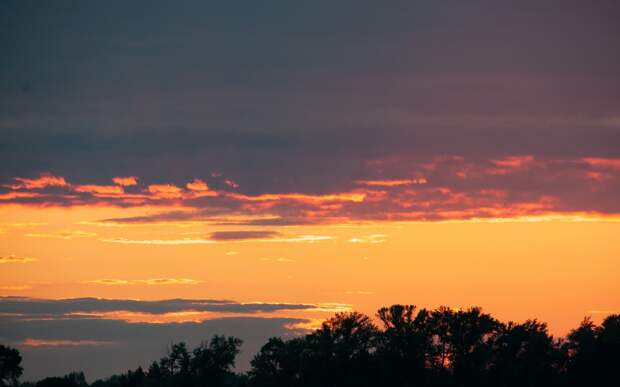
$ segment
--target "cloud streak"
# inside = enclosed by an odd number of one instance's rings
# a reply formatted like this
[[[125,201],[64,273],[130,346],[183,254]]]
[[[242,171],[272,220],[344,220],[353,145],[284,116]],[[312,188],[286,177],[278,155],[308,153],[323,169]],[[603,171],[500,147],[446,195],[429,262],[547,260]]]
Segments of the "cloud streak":
[[[153,315],[191,311],[198,312],[256,313],[261,312],[272,312],[284,310],[307,310],[316,309],[318,305],[308,304],[268,303],[259,302],[253,303],[242,303],[226,300],[202,299],[176,299],[152,301],[115,299],[87,298],[62,299],[58,300],[17,297],[0,297],[0,313],[9,314],[17,314],[25,318],[46,318],[55,317],[59,318],[82,313],[95,313],[116,312],[120,311],[153,314]],[[154,284],[161,283],[159,278],[152,280],[143,280],[148,284]]]
[[[111,286],[128,285],[142,285],[157,286],[180,285],[197,285],[203,282],[188,278],[162,278],[140,279],[131,280],[119,279],[111,279],[107,278],[105,279],[100,279],[85,281],[85,283],[99,285]]]
[[[210,234],[210,239],[217,241],[242,241],[247,240],[268,239],[275,238],[281,235],[278,231],[262,230],[245,230],[243,231],[217,231]]]
[[[12,255],[4,256],[0,256],[0,264],[16,264],[14,263],[20,264],[31,263],[37,261],[37,259],[29,257],[24,257],[18,256],[11,254]]]

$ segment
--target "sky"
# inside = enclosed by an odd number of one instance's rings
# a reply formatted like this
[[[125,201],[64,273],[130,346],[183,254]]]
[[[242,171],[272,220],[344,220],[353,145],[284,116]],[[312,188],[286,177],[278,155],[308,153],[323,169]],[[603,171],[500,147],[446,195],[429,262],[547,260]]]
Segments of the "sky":
[[[0,342],[17,347],[24,357],[25,381],[83,369],[89,381],[157,360],[174,340],[195,345],[215,334],[235,335],[245,340],[237,368],[246,370],[253,355],[270,336],[292,337],[306,332],[337,312],[356,310],[373,315],[379,307],[403,302],[423,308],[477,306],[505,321],[543,320],[556,337],[561,337],[588,315],[596,321],[620,310],[620,29],[620,4],[616,1],[398,1],[228,2],[6,1],[0,6]]]

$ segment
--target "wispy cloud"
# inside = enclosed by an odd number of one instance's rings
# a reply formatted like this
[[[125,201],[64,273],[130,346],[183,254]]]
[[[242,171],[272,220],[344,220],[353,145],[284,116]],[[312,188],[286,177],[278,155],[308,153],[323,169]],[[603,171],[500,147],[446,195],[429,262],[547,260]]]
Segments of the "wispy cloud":
[[[24,235],[28,237],[41,238],[53,238],[69,240],[80,238],[94,237],[98,235],[95,233],[78,230],[62,230],[64,231],[50,232],[28,233]]]
[[[32,286],[30,285],[2,285],[4,286],[0,286],[0,290],[7,291],[22,291],[32,289]]]
[[[203,244],[226,243],[235,243],[256,242],[263,243],[267,242],[274,243],[312,243],[333,240],[335,237],[324,235],[297,235],[281,234],[277,232],[248,232],[240,231],[238,232],[216,232],[211,234],[210,238],[155,239],[146,239],[140,240],[121,237],[113,238],[101,238],[100,241],[110,243],[145,245],[188,245]],[[215,239],[212,239],[214,234],[216,234]]]
[[[86,193],[91,193],[97,195],[123,195],[125,192],[122,186],[116,185],[81,185],[74,188],[75,192]]]
[[[369,243],[374,244],[383,243],[387,241],[387,239],[388,235],[384,234],[371,234],[365,236],[355,237],[348,240],[349,243]]]
[[[203,299],[176,299],[151,301],[143,300],[111,299],[95,298],[55,299],[46,299],[19,297],[0,297],[0,313],[19,314],[26,318],[40,318],[61,317],[69,315],[76,316],[83,313],[124,312],[131,312],[153,314],[165,314],[191,311],[198,312],[219,312],[242,313],[274,312],[284,310],[317,310],[333,304],[304,304],[269,302],[250,302],[244,303],[227,300]]]
[[[7,256],[0,256],[0,264],[21,263],[21,264],[34,262],[38,260],[37,259],[29,257],[24,257],[13,255],[9,255]]]
[[[263,258],[260,260],[265,261],[271,261],[279,263],[287,263],[294,262],[294,260],[292,259],[280,257],[278,258]]]
[[[428,183],[427,179],[423,178],[417,178],[413,179],[396,179],[374,180],[356,180],[355,183],[359,185],[363,185],[373,187],[394,187]]]
[[[20,343],[21,345],[29,347],[65,347],[98,346],[106,346],[115,344],[116,343],[108,341],[88,340],[73,340],[45,339],[41,339],[27,338]]]
[[[30,178],[16,177],[14,179],[15,183],[5,185],[12,189],[40,189],[48,187],[60,186],[60,187],[68,185],[64,177],[59,176],[55,176],[49,173],[41,173],[39,177],[31,179]]]
[[[197,280],[186,278],[153,278],[149,279],[136,279],[132,280],[118,279],[103,279],[89,280],[85,283],[93,284],[110,286],[127,285],[161,285],[165,286],[170,285],[197,285],[203,282]]]
[[[126,244],[147,245],[186,245],[205,244],[209,244],[216,243],[216,241],[208,239],[195,239],[191,238],[177,239],[160,239],[142,240],[138,240],[123,238],[101,238],[100,241],[110,243]]]
[[[266,230],[245,230],[241,231],[217,231],[210,234],[210,239],[217,241],[236,241],[245,240],[268,239],[274,238],[282,234],[276,231]]]

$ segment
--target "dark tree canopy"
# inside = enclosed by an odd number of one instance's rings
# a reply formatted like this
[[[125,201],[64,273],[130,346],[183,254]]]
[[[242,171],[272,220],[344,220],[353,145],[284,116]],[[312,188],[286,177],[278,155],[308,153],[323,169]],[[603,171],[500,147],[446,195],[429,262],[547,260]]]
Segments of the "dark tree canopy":
[[[620,315],[610,315],[598,326],[587,318],[564,339],[555,339],[548,332],[546,324],[536,320],[503,323],[477,308],[459,310],[443,307],[434,310],[418,309],[412,305],[394,305],[378,310],[376,320],[356,312],[338,314],[323,323],[320,328],[306,335],[286,340],[272,337],[253,358],[249,372],[242,374],[233,371],[242,342],[235,337],[215,336],[191,350],[182,342],[171,345],[167,355],[152,363],[146,372],[141,368],[92,383],[90,387],[168,387],[233,386],[280,387],[368,386],[475,387],[597,386],[608,387],[620,385]],[[19,385],[18,379],[22,372],[19,351],[0,345],[1,386]],[[25,387],[89,387],[82,372],[75,372],[62,377],[48,377],[36,383],[21,383]]]
[[[20,366],[22,359],[19,353],[16,349],[0,345],[0,386],[13,386],[18,384],[18,380],[23,371],[22,367]]]

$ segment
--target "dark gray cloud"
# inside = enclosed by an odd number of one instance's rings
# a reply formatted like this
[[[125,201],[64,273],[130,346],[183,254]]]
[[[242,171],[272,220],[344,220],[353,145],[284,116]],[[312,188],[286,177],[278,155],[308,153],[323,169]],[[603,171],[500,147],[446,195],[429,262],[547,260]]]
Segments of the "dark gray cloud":
[[[243,231],[219,231],[211,233],[209,238],[216,241],[229,241],[244,240],[261,239],[265,239],[274,238],[281,235],[278,231],[260,230],[245,230]]]
[[[282,310],[296,310],[311,309],[315,305],[305,304],[252,303],[239,303],[234,301],[201,299],[175,299],[154,301],[90,298],[61,299],[57,300],[15,297],[0,297],[0,314],[19,314],[31,317],[40,316],[63,316],[70,313],[89,312],[100,312],[123,311],[159,314],[186,311],[190,310],[202,312],[221,312],[244,313],[267,312]]]
[[[242,352],[238,358],[237,369],[248,370],[250,360],[269,337],[295,335],[302,332],[294,329],[288,329],[290,325],[305,320],[284,318],[254,318],[246,317],[214,319],[198,323],[130,323],[118,320],[108,320],[91,318],[37,319],[18,319],[0,316],[0,341],[6,345],[17,346],[23,357],[24,375],[22,380],[35,380],[54,375],[62,375],[75,370],[83,370],[89,380],[105,377],[139,366],[146,367],[153,361],[165,355],[167,347],[173,342],[184,341],[194,346],[216,334],[232,335],[243,339]],[[61,343],[56,345],[28,345],[28,340],[32,341]]]
[[[177,299],[153,301],[88,298],[54,300],[16,297],[0,297],[0,342],[19,348],[24,358],[25,380],[34,380],[53,375],[61,375],[74,370],[84,370],[90,380],[125,371],[129,367],[145,366],[164,355],[170,342],[184,341],[194,346],[216,334],[234,335],[245,340],[237,365],[240,370],[246,370],[252,357],[266,341],[268,337],[296,335],[302,332],[292,325],[307,321],[303,319],[274,317],[247,317],[254,313],[313,309],[315,305],[303,304],[251,303],[245,304],[227,300],[199,299]],[[180,322],[162,323],[126,322],[121,317],[107,316],[103,317],[91,314],[119,311],[145,313],[158,315],[191,310],[205,312],[239,313],[239,317],[214,318],[200,322]]]

